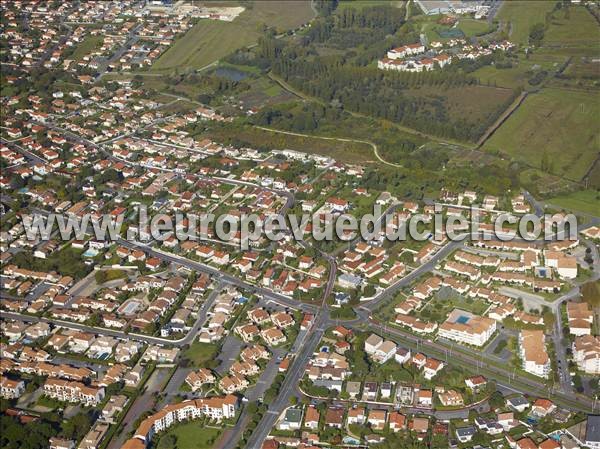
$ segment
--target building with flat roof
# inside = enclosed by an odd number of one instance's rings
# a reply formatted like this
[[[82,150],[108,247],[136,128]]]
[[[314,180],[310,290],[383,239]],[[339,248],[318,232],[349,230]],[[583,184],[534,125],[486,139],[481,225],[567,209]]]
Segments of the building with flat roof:
[[[585,445],[592,449],[600,449],[600,415],[588,415],[586,430],[585,441]]]
[[[439,326],[438,336],[462,343],[482,347],[496,331],[496,321],[490,318],[473,315],[456,308],[449,316],[447,320]]]

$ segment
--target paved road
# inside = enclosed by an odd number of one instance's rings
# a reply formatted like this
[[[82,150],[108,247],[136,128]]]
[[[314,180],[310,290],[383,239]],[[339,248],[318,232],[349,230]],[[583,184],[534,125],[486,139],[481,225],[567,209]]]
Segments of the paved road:
[[[272,385],[273,381],[277,375],[279,367],[278,358],[283,356],[286,351],[282,348],[274,348],[272,351],[272,356],[266,367],[261,374],[256,384],[247,390],[244,396],[251,402],[261,399],[264,395],[267,389]]]
[[[442,260],[457,249],[465,245],[465,241],[452,241],[443,247],[426,263],[420,266],[398,281],[374,297],[375,298],[366,304],[360,307],[370,312],[376,309],[382,302],[396,294],[397,291],[407,286],[424,274],[433,270],[438,262]]]
[[[43,322],[50,323],[55,325],[83,331],[95,334],[105,335],[123,339],[138,341],[148,344],[156,344],[164,346],[181,346],[192,343],[198,331],[206,320],[208,312],[217,296],[225,283],[220,283],[218,287],[213,290],[207,299],[202,305],[198,313],[198,318],[189,332],[183,337],[177,340],[134,333],[127,333],[122,331],[92,326],[74,322],[51,318],[0,311],[0,317],[7,319],[20,320],[26,322]],[[6,295],[0,293],[0,297],[4,298]]]
[[[310,304],[300,303],[287,296],[274,292],[271,290],[250,284],[234,276],[202,263],[191,260],[184,257],[162,251],[157,250],[146,244],[120,239],[119,238],[118,243],[129,248],[139,249],[154,257],[157,257],[164,261],[181,265],[193,270],[210,274],[215,278],[223,280],[230,284],[260,295],[267,299],[273,299],[290,307],[297,308],[306,312],[316,312],[318,307]]]
[[[209,273],[217,279],[260,294],[265,298],[287,306],[316,313],[315,322],[311,331],[300,336],[293,346],[296,354],[287,373],[279,395],[271,405],[247,443],[249,449],[259,448],[266,437],[274,426],[278,417],[289,403],[289,398],[297,392],[296,388],[304,373],[304,369],[321,339],[326,328],[332,325],[325,302],[321,308],[307,304],[301,304],[286,296],[247,283],[233,276],[206,265],[175,255],[159,251],[143,243],[120,240],[119,243],[127,247],[140,249],[165,261],[181,265],[197,271]],[[450,242],[439,250],[430,261],[420,266],[377,296],[367,304],[358,308],[358,318],[344,323],[348,326],[357,326],[366,323],[373,331],[379,328],[377,324],[369,320],[370,314],[386,300],[396,294],[398,290],[408,285],[422,275],[433,270],[437,263],[455,250],[463,246],[465,242]],[[506,369],[487,366],[484,362],[482,353],[461,348],[461,352],[455,351],[450,354],[459,362],[478,367],[483,372],[487,370],[501,381],[514,379]],[[400,341],[439,354],[448,354],[448,348],[437,342],[423,341],[413,335],[390,327],[387,332]],[[516,381],[521,388],[528,388],[533,392],[563,401],[573,401],[574,397],[559,391],[548,391],[543,383],[527,378]],[[206,317],[205,313],[197,322],[192,332],[179,341],[172,341],[155,337],[139,336],[129,334],[125,338],[140,339],[146,342],[161,342],[175,345],[184,344],[193,339],[198,328]],[[214,178],[221,181],[237,185],[247,185],[273,191],[287,198],[282,210],[292,207],[295,201],[293,193],[264,188],[255,184],[224,178]],[[242,416],[228,437],[224,447],[235,447],[247,421],[247,416],[243,411]],[[334,286],[337,268],[335,258],[331,255],[320,253],[330,264],[329,276],[324,296],[324,301],[330,294]],[[61,129],[77,141],[91,145],[106,153],[112,160],[116,159],[101,146]],[[589,406],[587,398],[577,397],[580,402],[579,409],[585,409]],[[110,335],[114,331],[92,328],[92,332]],[[580,230],[598,222],[594,222],[579,226]],[[534,208],[539,214],[542,209],[535,203]],[[271,368],[266,375],[272,375],[274,367]],[[76,323],[69,323],[72,327],[77,327]],[[38,317],[27,317],[33,321]]]
[[[222,346],[219,354],[217,358],[221,364],[214,370],[221,376],[228,372],[233,363],[237,358],[240,353],[244,343],[232,333],[229,333],[226,338]]]
[[[153,409],[155,405],[157,395],[163,389],[163,385],[166,380],[169,369],[156,369],[152,374],[146,384],[144,393],[138,397],[128,411],[123,420],[120,427],[120,432],[117,437],[113,437],[107,449],[120,449],[127,438],[127,434],[133,429],[133,425],[138,418],[144,413]]]
[[[13,141],[10,141],[0,137],[0,142],[22,154],[31,162],[34,164],[44,164],[47,162],[43,159],[30,151],[19,145]],[[42,124],[44,123],[39,123]]]
[[[263,442],[275,426],[277,420],[280,415],[289,404],[289,398],[296,392],[296,387],[302,378],[304,374],[305,367],[318,345],[329,322],[327,309],[323,308],[319,313],[315,320],[312,330],[301,351],[296,357],[289,368],[280,390],[280,394],[270,406],[259,423],[257,427],[248,440],[246,444],[246,449],[260,449]],[[239,438],[239,432],[235,432],[234,438],[230,438],[224,447],[228,449],[235,447]]]
[[[138,30],[143,27],[142,25],[138,25],[131,30],[128,35],[127,39],[121,47],[112,55],[108,58],[102,58],[99,62],[99,68],[98,73],[95,79],[95,82],[99,81],[108,70],[108,66],[112,63],[116,61],[133,45],[137,43],[140,38],[137,34]]]

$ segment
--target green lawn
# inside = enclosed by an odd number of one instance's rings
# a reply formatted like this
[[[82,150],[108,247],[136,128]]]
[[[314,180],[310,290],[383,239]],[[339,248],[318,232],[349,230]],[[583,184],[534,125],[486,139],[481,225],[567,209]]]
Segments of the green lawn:
[[[490,28],[486,20],[478,20],[467,18],[460,18],[458,24],[458,28],[468,37],[478,35],[484,33],[490,29]]]
[[[314,15],[309,1],[254,1],[251,8],[245,11],[232,22],[201,20],[160,57],[152,67],[152,71],[168,71],[178,68],[191,68],[198,69],[210,64],[238,49],[256,42],[264,25],[273,27],[281,31],[299,26],[309,21]]]
[[[199,422],[192,421],[187,423],[177,425],[162,436],[173,435],[177,438],[177,449],[210,449],[214,447],[215,443],[221,434],[223,430],[207,427]]]
[[[506,0],[498,13],[497,18],[503,22],[510,22],[511,25],[510,40],[516,43],[523,44],[527,44],[530,27],[534,24],[544,22],[546,13],[552,10],[556,2],[545,0]]]
[[[566,209],[588,213],[600,217],[600,194],[598,191],[590,190],[585,190],[550,198],[547,203],[559,206]]]
[[[600,103],[598,94],[574,90],[554,89],[545,89],[538,93],[531,94],[517,110],[492,136],[485,144],[483,148],[490,151],[503,153],[517,160],[525,162],[539,169],[545,156],[548,162],[547,171],[577,181],[581,180],[597,158],[600,147],[597,119],[600,113]]]
[[[440,323],[446,320],[449,314],[455,309],[460,309],[474,314],[480,316],[487,310],[489,306],[485,301],[478,299],[466,298],[451,290],[442,290],[435,295],[420,311],[417,316],[425,321],[434,321]]]
[[[215,358],[217,354],[218,346],[214,344],[202,343],[195,341],[189,348],[189,349],[184,352],[184,356],[190,359],[192,365],[197,366],[202,366]]]

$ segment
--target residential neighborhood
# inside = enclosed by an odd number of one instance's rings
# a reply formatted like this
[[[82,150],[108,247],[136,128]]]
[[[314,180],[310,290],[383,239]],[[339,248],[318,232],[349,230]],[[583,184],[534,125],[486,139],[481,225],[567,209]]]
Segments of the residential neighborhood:
[[[365,1],[342,0],[226,1],[155,0],[67,2],[0,0],[0,109],[0,440],[3,448],[100,449],[260,449],[299,448],[600,449],[600,180],[597,115],[600,7],[596,1],[451,0]]]

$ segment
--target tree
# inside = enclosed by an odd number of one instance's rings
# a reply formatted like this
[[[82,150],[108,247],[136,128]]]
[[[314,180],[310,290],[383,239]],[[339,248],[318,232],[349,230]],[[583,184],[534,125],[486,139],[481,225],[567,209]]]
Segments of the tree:
[[[176,449],[177,447],[177,438],[175,435],[171,434],[167,434],[167,435],[162,436],[159,441],[157,447],[157,449]]]
[[[586,283],[581,286],[581,294],[584,301],[588,303],[592,307],[596,307],[600,306],[600,281],[596,281],[594,282],[590,282]]]
[[[542,314],[545,326],[547,331],[551,332],[555,324],[556,320],[556,318],[554,314],[550,308],[546,306],[545,305]]]
[[[64,422],[62,428],[62,433],[67,439],[80,440],[88,431],[92,424],[92,420],[88,413],[84,412],[80,412],[67,421]]]
[[[534,23],[530,28],[529,35],[530,43],[537,45],[541,44],[542,39],[543,40],[545,32],[545,25],[542,23]]]

